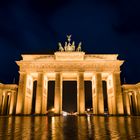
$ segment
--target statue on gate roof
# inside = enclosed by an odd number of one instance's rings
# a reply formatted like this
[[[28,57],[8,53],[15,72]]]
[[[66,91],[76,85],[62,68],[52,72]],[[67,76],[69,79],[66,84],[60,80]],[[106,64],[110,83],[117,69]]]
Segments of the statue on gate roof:
[[[62,51],[68,52],[81,51],[81,43],[82,45],[81,41],[78,45],[77,49],[75,49],[75,42],[73,41],[71,45],[71,36],[73,35],[67,35],[67,42],[65,42],[65,46],[63,48],[62,45],[60,42],[58,43],[59,49],[59,51],[64,52]]]

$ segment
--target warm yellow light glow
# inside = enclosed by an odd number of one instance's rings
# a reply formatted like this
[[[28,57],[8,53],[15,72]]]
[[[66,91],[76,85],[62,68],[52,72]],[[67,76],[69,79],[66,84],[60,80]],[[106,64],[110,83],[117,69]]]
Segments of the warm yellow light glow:
[[[69,114],[67,112],[62,112],[64,113],[61,115],[66,116]]]
[[[55,110],[55,108],[53,108],[50,110],[54,112]]]

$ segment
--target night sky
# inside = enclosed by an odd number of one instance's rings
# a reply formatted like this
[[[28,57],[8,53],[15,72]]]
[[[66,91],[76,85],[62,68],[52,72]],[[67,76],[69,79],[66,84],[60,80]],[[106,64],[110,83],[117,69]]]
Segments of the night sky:
[[[125,77],[127,83],[136,83],[140,81],[140,57],[139,59],[140,47],[140,0],[69,0],[71,1],[65,0],[1,0],[0,3],[0,82],[5,83],[12,83],[15,76],[17,83],[18,81],[18,68],[15,61],[21,59],[21,54],[26,53],[26,54],[35,53],[51,53],[56,52],[58,48],[57,44],[59,41],[63,43],[65,42],[67,34],[72,34],[72,39],[76,42],[76,46],[81,40],[83,44],[82,49],[87,53],[91,53],[96,54],[105,53],[109,54],[118,53],[119,55],[119,59],[124,59],[125,62],[122,68],[122,73],[121,75],[122,79]]]

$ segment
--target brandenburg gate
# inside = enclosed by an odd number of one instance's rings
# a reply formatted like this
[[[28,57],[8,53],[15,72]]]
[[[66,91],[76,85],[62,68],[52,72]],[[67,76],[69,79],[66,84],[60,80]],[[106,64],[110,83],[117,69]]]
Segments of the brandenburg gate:
[[[71,36],[67,36],[68,40],[63,47],[61,43],[59,43],[59,51],[58,51],[51,55],[50,54],[40,55],[22,55],[22,60],[16,62],[20,68],[20,74],[18,92],[17,102],[16,109],[16,114],[31,114],[32,107],[33,89],[33,83],[36,79],[37,83],[35,106],[35,114],[46,114],[47,109],[48,93],[48,81],[53,80],[55,81],[54,106],[54,110],[55,114],[62,114],[62,109],[63,103],[62,99],[63,95],[63,81],[77,81],[77,114],[85,114],[85,90],[84,81],[88,80],[92,82],[92,98],[93,114],[104,114],[104,104],[103,89],[102,82],[105,81],[107,86],[108,113],[113,115],[122,114],[124,113],[123,108],[122,93],[121,89],[120,76],[120,67],[123,63],[123,61],[117,59],[118,55],[116,54],[107,55],[105,54],[86,54],[82,50],[80,42],[76,49],[75,45],[75,41],[71,43]]]

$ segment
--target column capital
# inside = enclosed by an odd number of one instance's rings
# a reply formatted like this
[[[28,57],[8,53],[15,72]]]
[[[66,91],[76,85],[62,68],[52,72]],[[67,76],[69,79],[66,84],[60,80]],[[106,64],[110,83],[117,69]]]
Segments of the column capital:
[[[37,74],[46,74],[43,72],[37,72]]]
[[[96,72],[92,75],[95,76],[98,74],[102,75],[102,72]]]
[[[54,72],[56,77],[57,73],[58,74],[62,75],[61,74],[64,72],[60,71],[56,71]]]
[[[77,80],[78,80],[80,75],[84,76],[84,71],[78,71],[77,74]]]

